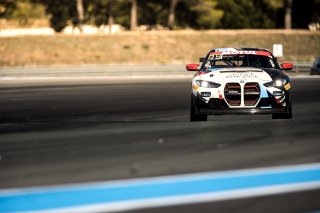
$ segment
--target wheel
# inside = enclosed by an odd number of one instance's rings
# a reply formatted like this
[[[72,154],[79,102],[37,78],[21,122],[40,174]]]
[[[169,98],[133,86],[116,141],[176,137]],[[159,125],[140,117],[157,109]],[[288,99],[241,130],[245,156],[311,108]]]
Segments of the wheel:
[[[194,99],[191,95],[190,113],[190,120],[191,122],[198,121],[207,121],[207,115],[205,114],[199,114],[194,103]]]
[[[287,112],[283,113],[280,113],[272,114],[272,119],[292,119],[292,109],[291,102],[288,106],[288,108]]]

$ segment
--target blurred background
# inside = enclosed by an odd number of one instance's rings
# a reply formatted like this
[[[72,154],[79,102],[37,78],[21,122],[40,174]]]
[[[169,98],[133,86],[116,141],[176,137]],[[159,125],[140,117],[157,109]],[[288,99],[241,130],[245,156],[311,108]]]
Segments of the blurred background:
[[[319,54],[320,0],[182,0],[61,0],[57,1],[47,0],[0,0],[0,37],[1,41],[0,50],[1,57],[0,66],[14,66],[72,64],[108,64],[112,63],[121,64],[181,64],[196,60],[211,48],[228,46],[257,47],[272,49],[274,43],[284,44],[284,59],[296,62],[311,62]],[[34,36],[21,37],[28,35]]]

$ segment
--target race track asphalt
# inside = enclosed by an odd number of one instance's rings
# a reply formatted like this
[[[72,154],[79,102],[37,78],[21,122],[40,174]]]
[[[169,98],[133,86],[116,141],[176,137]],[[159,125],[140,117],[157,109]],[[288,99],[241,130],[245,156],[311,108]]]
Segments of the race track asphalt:
[[[0,188],[4,189],[13,187],[36,186],[111,180],[168,175],[208,171],[217,171],[320,162],[320,78],[310,78],[304,79],[294,78],[292,84],[293,120],[272,120],[270,115],[260,115],[210,116],[208,122],[189,123],[190,79],[173,80],[111,81],[78,81],[59,83],[32,83],[18,82],[14,84],[0,85]],[[320,210],[320,190],[220,202],[141,210],[136,212],[262,212],[304,212]]]

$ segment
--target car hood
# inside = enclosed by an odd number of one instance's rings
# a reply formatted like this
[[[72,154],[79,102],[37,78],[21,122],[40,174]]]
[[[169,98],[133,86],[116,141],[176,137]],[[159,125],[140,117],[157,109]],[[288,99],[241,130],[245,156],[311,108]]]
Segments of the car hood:
[[[288,78],[288,76],[284,74],[281,70],[277,69],[263,68],[265,69],[261,69],[263,70],[269,74],[273,80],[285,78]]]
[[[272,81],[277,74],[278,70],[274,70],[266,69],[267,70],[262,69],[246,67],[247,68],[221,68],[209,69],[200,77],[204,79],[211,78],[219,80],[228,81],[244,79],[248,80],[252,79],[253,80],[268,81]]]

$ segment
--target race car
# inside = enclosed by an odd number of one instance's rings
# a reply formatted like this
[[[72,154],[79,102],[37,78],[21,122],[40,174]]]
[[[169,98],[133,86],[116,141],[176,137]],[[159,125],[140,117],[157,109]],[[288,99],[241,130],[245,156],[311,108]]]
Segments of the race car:
[[[185,68],[189,71],[197,71],[192,80],[192,90],[191,95],[190,118],[191,121],[207,121],[208,115],[243,114],[272,114],[273,119],[292,119],[292,110],[290,94],[291,84],[290,79],[283,71],[293,69],[293,64],[289,63],[278,64],[277,59],[269,50],[257,48],[220,48],[213,49],[207,54],[205,58],[200,58],[200,64],[187,64]]]

